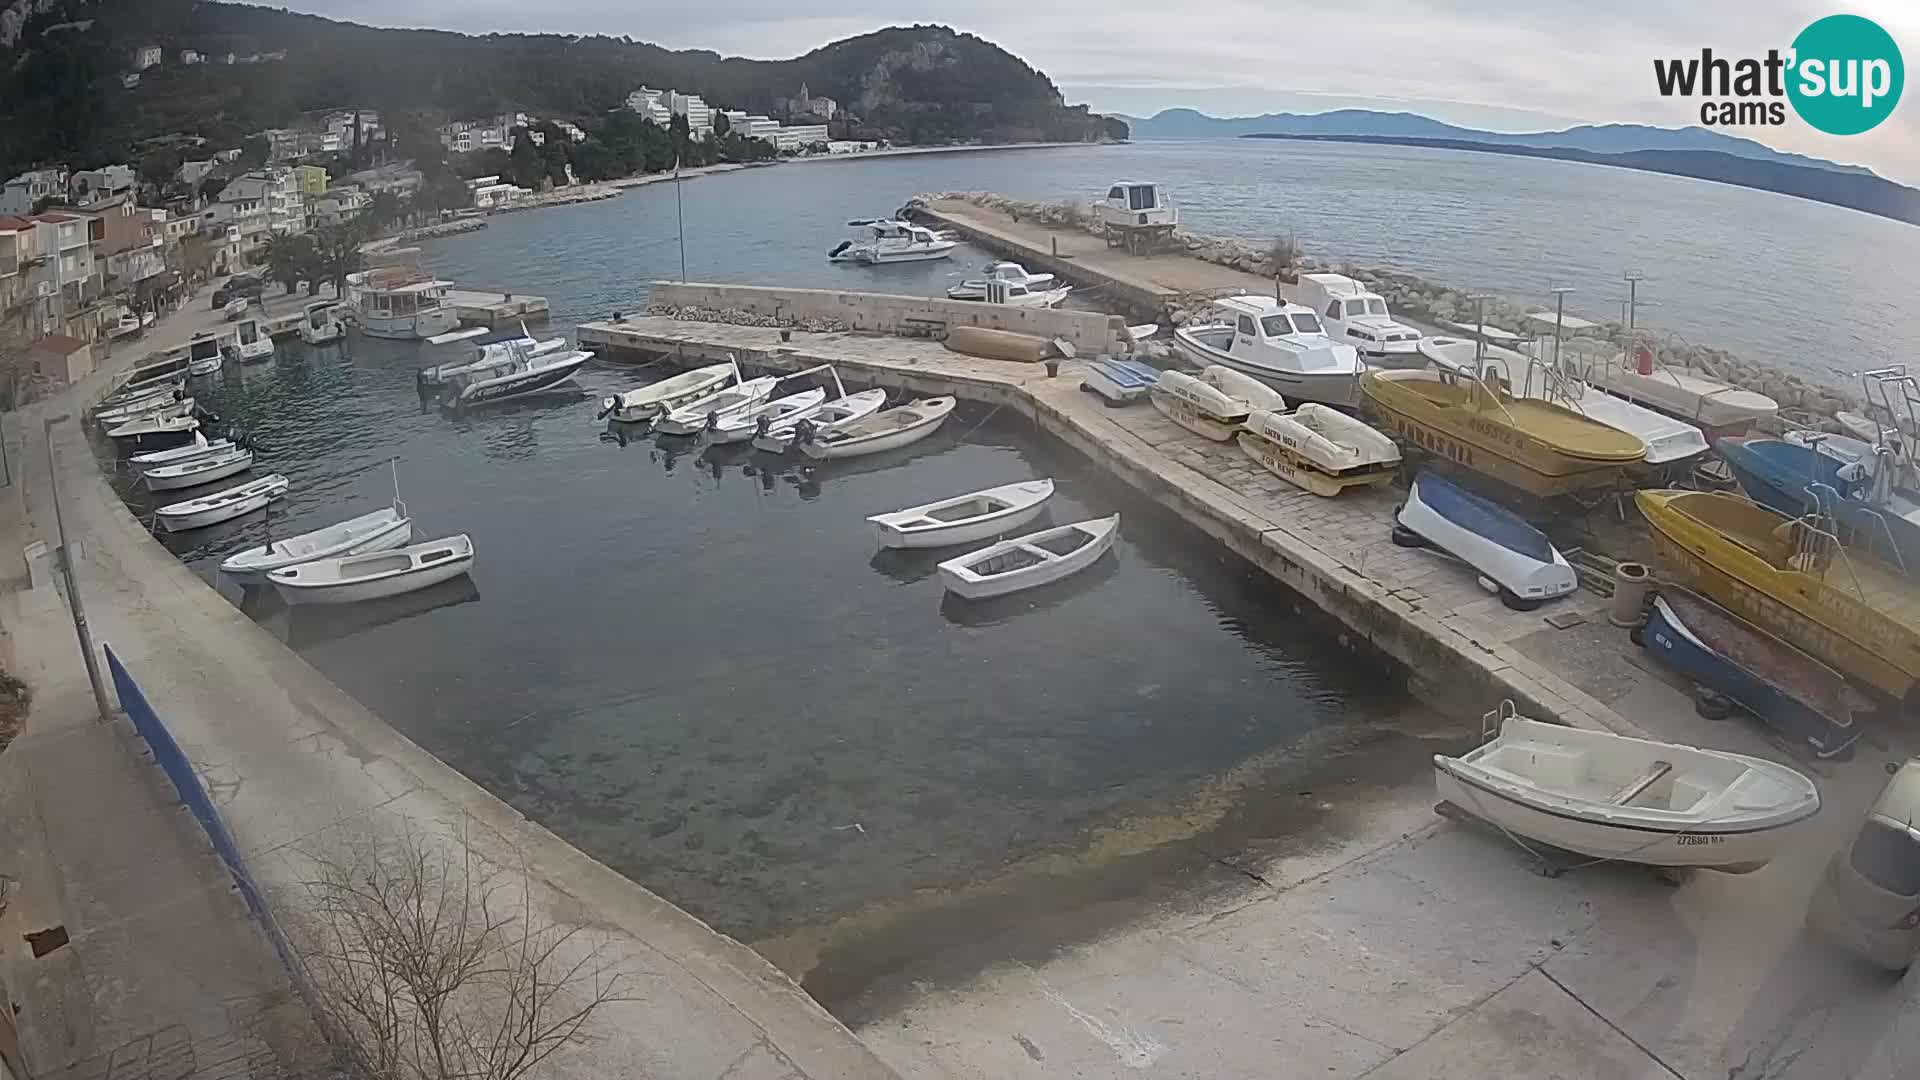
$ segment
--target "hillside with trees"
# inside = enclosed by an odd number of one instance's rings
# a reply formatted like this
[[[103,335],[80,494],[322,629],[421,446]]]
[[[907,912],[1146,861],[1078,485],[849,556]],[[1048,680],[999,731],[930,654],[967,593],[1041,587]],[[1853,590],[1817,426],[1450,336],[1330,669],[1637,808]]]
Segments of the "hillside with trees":
[[[1125,138],[1125,125],[1066,104],[1050,79],[990,42],[940,26],[895,27],[840,41],[786,61],[761,61],[666,49],[626,38],[512,34],[466,35],[443,31],[382,29],[250,5],[170,0],[0,0],[13,38],[0,38],[0,177],[52,160],[80,166],[130,158],[141,141],[181,132],[236,147],[249,133],[290,124],[303,111],[356,107],[458,120],[515,111],[597,124],[641,84],[699,93],[713,104],[771,114],[804,83],[816,94],[833,98],[857,118],[847,136],[923,144],[961,140],[1016,141]],[[254,64],[180,64],[184,48],[212,56],[285,52],[284,59]],[[166,62],[140,73],[138,85],[122,85],[135,49],[150,44],[166,49]]]

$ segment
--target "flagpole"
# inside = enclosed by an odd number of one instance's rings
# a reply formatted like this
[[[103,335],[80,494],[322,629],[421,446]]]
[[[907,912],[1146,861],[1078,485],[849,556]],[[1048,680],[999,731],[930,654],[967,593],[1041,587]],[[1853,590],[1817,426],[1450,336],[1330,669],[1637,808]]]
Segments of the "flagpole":
[[[679,244],[682,284],[687,282],[683,203],[681,193],[681,155],[676,148],[675,177],[676,210],[679,233]]]

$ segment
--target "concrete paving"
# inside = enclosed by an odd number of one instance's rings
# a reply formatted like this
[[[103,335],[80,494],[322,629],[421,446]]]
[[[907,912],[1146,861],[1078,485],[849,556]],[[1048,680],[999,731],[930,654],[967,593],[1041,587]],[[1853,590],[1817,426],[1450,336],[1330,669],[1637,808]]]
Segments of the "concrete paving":
[[[23,480],[19,511],[0,521],[0,546],[13,551],[52,528],[46,476],[58,469],[69,534],[85,543],[79,584],[97,639],[113,645],[200,772],[241,848],[283,922],[308,910],[303,881],[314,855],[327,853],[339,838],[392,838],[408,833],[453,854],[464,850],[529,882],[525,916],[548,928],[576,928],[621,973],[629,999],[612,1003],[597,1017],[588,1042],[548,1061],[547,1076],[888,1078],[894,1074],[792,982],[757,955],[573,849],[406,740],[241,614],[149,537],[109,489],[75,424],[58,424],[52,461],[39,439],[42,416],[76,411],[104,388],[104,372],[61,398],[7,417],[8,448]],[[45,643],[47,661],[33,676],[38,699],[26,743],[39,737],[40,708],[72,708],[89,701],[68,618],[59,604],[19,602],[4,616],[11,642]],[[190,965],[163,971],[144,940],[132,939],[111,970],[139,975],[157,996],[126,1004],[128,1013],[157,1008],[164,989],[197,1006],[216,988]],[[100,842],[99,864],[135,881],[166,847],[122,848],[96,836],[108,822],[74,815],[71,843]],[[184,881],[170,892],[204,908],[213,898]],[[198,316],[152,336],[158,348],[170,333],[184,340]]]

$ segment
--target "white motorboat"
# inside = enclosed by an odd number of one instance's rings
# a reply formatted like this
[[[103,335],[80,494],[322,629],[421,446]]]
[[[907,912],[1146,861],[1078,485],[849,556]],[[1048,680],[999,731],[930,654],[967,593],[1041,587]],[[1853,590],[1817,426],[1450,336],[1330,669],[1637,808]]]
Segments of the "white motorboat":
[[[178,532],[218,524],[261,509],[287,493],[290,483],[284,475],[272,474],[218,492],[165,506],[154,512],[157,520],[168,532]]]
[[[947,290],[947,298],[958,300],[983,300],[986,295],[988,282],[997,281],[1020,285],[1031,291],[1040,291],[1052,288],[1056,278],[1052,273],[1030,273],[1019,263],[1003,261],[989,264],[983,277],[966,279]]]
[[[133,400],[129,402],[97,410],[94,417],[97,424],[104,428],[113,428],[136,420],[165,418],[190,414],[197,403],[194,398],[180,396],[179,391],[170,387],[167,393]]]
[[[182,462],[151,467],[142,471],[142,478],[150,491],[174,490],[201,485],[234,476],[251,468],[254,458],[253,451],[235,448],[222,452],[205,455]]]
[[[1029,523],[1043,511],[1056,490],[1051,478],[1008,484],[915,507],[867,517],[874,526],[881,546],[891,548],[930,548],[977,542]]]
[[[188,348],[189,363],[187,370],[191,376],[206,376],[217,372],[222,368],[227,351],[230,347],[238,354],[238,340],[232,332],[224,334],[210,330],[195,333],[190,340]]]
[[[116,382],[112,391],[101,404],[118,402],[162,383],[182,384],[186,378],[190,361],[187,349],[178,347],[149,355],[146,361],[123,374]]]
[[[263,580],[269,572],[319,560],[393,549],[407,545],[412,540],[412,522],[397,499],[394,505],[315,530],[235,552],[220,563],[220,571],[236,581],[254,583]]]
[[[885,406],[887,392],[881,388],[873,388],[826,402],[815,413],[783,428],[755,434],[752,441],[755,448],[772,453],[785,453],[799,437],[800,428],[804,427],[814,436],[856,422],[874,414]]]
[[[1195,377],[1180,372],[1166,371],[1160,374],[1149,395],[1156,409],[1178,424],[1208,439],[1223,442],[1231,440],[1249,415],[1251,408],[1245,400],[1231,396]]]
[[[242,297],[230,301],[223,306],[222,310],[225,321],[232,322],[238,320],[244,315],[251,303],[250,299]]]
[[[904,405],[881,410],[867,417],[820,431],[808,431],[805,424],[797,426],[795,442],[809,458],[827,460],[869,455],[910,445],[932,435],[956,408],[956,398],[944,396],[913,400]]]
[[[1626,737],[1607,732],[1539,722],[1514,715],[1510,703],[1501,709],[1498,736],[1464,755],[1433,757],[1440,800],[1519,837],[1596,859],[1743,873],[1761,868],[1783,849],[1793,826],[1812,817],[1821,808],[1818,790],[1809,778],[1786,766],[1739,754]]]
[[[711,440],[720,443],[745,442],[763,433],[770,435],[788,430],[800,421],[816,414],[825,403],[827,391],[823,388],[814,388],[769,401],[763,404],[718,420],[710,433]]]
[[[1055,582],[1089,567],[1111,548],[1117,532],[1119,514],[1111,517],[1075,523],[1003,541],[938,564],[939,575],[948,590],[967,599],[988,598]]]
[[[849,226],[863,231],[863,238],[846,240],[829,252],[830,260],[874,265],[932,260],[948,257],[958,245],[956,241],[925,227],[898,220],[873,219],[848,221]]]
[[[1556,368],[1551,362],[1517,351],[1460,338],[1434,337],[1419,341],[1419,353],[1437,366],[1468,373],[1490,368],[1514,396],[1544,401],[1569,409],[1597,422],[1640,438],[1646,446],[1645,463],[1657,466],[1682,461],[1704,454],[1708,448],[1706,436],[1698,426],[1605,392],[1585,382],[1568,367]]]
[[[688,435],[700,432],[728,417],[754,408],[768,400],[780,380],[770,375],[729,387],[687,403],[659,417],[656,421],[656,430],[669,435]]]
[[[1283,395],[1265,383],[1223,365],[1210,365],[1201,371],[1199,379],[1230,397],[1245,403],[1249,411],[1262,410],[1273,412],[1284,412],[1290,408]]]
[[[1330,340],[1314,312],[1300,305],[1283,303],[1267,297],[1246,295],[1217,300],[1212,305],[1220,320],[1174,330],[1175,347],[1197,366],[1223,365],[1266,382],[1291,400],[1317,402],[1345,408],[1357,407],[1361,396],[1357,380],[1364,367],[1355,348]]]
[[[430,392],[431,388],[444,385],[457,377],[496,374],[509,368],[526,356],[540,356],[565,349],[568,343],[564,337],[537,340],[526,334],[523,327],[522,336],[515,338],[498,340],[477,347],[458,359],[420,369],[416,372],[416,383],[423,393]]]
[[[1294,294],[1302,305],[1317,313],[1330,338],[1353,346],[1369,364],[1386,367],[1423,366],[1418,350],[1421,332],[1392,318],[1385,298],[1352,278],[1336,273],[1301,274]]]
[[[190,414],[163,418],[142,418],[131,420],[108,430],[105,434],[129,448],[141,450],[177,447],[191,440],[200,427],[200,421]]]
[[[715,393],[728,384],[742,381],[736,363],[729,361],[682,372],[669,378],[602,399],[600,418],[611,418],[617,422],[628,423],[644,422],[680,406]]]
[[[235,330],[237,360],[244,364],[266,362],[274,357],[275,347],[271,337],[262,327],[260,318],[249,318],[238,321]]]
[[[1650,349],[1643,345],[1631,353],[1622,352],[1588,365],[1582,373],[1586,382],[1608,392],[1705,428],[1710,439],[1747,433],[1755,424],[1771,420],[1778,412],[1778,403],[1771,397],[1696,372],[1657,364]]]
[[[1305,403],[1292,413],[1253,410],[1236,438],[1244,453],[1277,475],[1317,495],[1332,497],[1353,486],[1384,486],[1391,482],[1401,459],[1398,447],[1385,435],[1357,419],[1316,403]]]
[[[445,398],[455,409],[500,402],[550,391],[572,381],[581,367],[594,357],[592,352],[577,350],[558,350],[537,353],[525,346],[516,346],[512,362],[504,367],[477,371],[452,377],[445,382]]]
[[[302,342],[311,348],[336,343],[345,337],[345,325],[339,316],[340,303],[334,301],[315,301],[305,305],[298,329],[298,334]]]
[[[399,266],[379,268],[347,276],[346,310],[361,332],[371,337],[405,340],[423,340],[452,331],[459,326],[458,311],[448,302],[452,284],[410,268]]]
[[[1071,286],[1062,286],[1049,289],[1037,289],[1015,282],[987,281],[978,301],[990,304],[1041,309],[1057,307],[1064,302],[1072,291]]]
[[[1434,472],[1422,470],[1414,479],[1405,502],[1396,511],[1392,541],[1403,547],[1432,546],[1472,567],[1509,608],[1528,611],[1551,599],[1573,593],[1579,586],[1574,570],[1545,534],[1497,503],[1466,490]]]
[[[149,383],[138,389],[119,392],[96,403],[93,409],[96,419],[103,413],[126,411],[129,407],[138,406],[156,401],[173,400],[181,393],[184,383],[184,372],[181,378]]]
[[[128,460],[131,465],[143,470],[149,468],[178,464],[198,458],[230,450],[236,445],[231,439],[207,440],[204,435],[196,431],[189,443],[169,449],[158,450],[131,456]]]
[[[1159,370],[1141,361],[1110,357],[1098,357],[1088,361],[1082,389],[1095,393],[1113,404],[1129,404],[1147,397],[1160,375]]]
[[[341,604],[392,597],[418,591],[469,572],[474,560],[474,548],[468,535],[460,535],[383,551],[314,560],[270,571],[266,578],[288,604]]]

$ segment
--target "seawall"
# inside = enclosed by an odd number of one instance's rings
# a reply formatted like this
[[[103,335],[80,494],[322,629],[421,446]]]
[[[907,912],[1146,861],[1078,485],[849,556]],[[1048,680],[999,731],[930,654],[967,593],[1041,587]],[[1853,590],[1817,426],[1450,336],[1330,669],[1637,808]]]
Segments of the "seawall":
[[[110,489],[76,423],[56,423],[53,459],[14,463],[27,485],[33,536],[52,531],[45,473],[57,468],[67,531],[85,547],[76,572],[96,639],[113,646],[167,722],[213,796],[276,917],[285,925],[311,913],[304,882],[314,857],[347,841],[412,836],[456,856],[463,850],[529,884],[524,916],[542,926],[578,930],[620,972],[628,999],[611,1003],[593,1021],[590,1041],[552,1059],[553,1075],[604,1077],[758,1075],[887,1078],[894,1074],[789,979],[756,953],[585,855],[439,761],[361,705],[225,600],[149,535]],[[37,438],[42,417],[73,410],[105,389],[98,378],[8,420]],[[63,608],[49,604],[46,616],[15,633],[73,636]],[[489,572],[483,551],[476,573]]]

